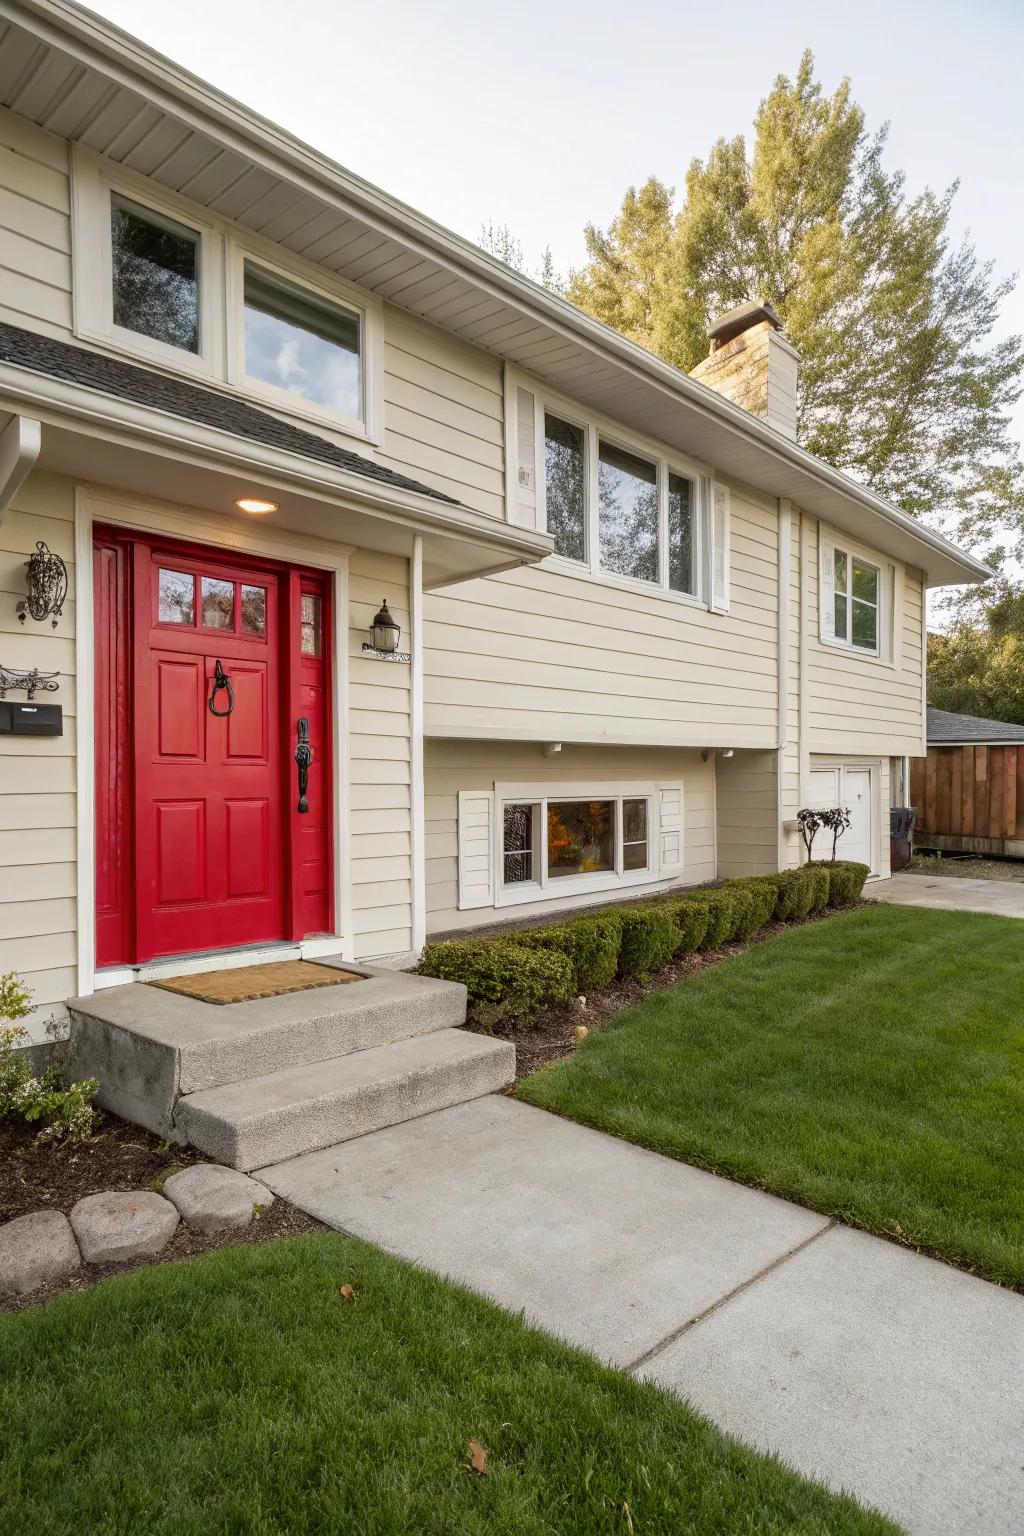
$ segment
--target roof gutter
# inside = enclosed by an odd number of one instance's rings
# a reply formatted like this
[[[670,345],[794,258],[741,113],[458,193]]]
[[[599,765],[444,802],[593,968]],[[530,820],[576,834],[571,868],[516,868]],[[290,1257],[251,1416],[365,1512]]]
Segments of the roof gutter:
[[[831,490],[864,507],[962,570],[964,582],[989,579],[990,568],[873,492],[791,442],[762,421],[614,331],[404,203],[368,183],[245,106],[222,93],[105,20],[67,0],[0,0],[0,14],[33,26],[38,35],[58,47],[71,43],[130,89],[138,90],[144,81],[155,105],[164,97],[167,106],[201,132],[214,126],[235,140],[238,148],[265,163],[269,157],[319,195],[326,193],[360,217],[404,241],[408,246],[458,269],[485,293],[513,301],[605,357],[609,354],[687,405],[714,417],[747,439]]]

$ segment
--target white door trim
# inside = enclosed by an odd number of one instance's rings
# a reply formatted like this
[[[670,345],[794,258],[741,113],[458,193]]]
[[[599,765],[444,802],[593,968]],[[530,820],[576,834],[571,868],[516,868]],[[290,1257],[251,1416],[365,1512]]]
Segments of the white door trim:
[[[95,777],[93,585],[93,529],[97,522],[135,530],[143,534],[188,540],[217,548],[242,551],[326,571],[333,578],[334,828],[335,934],[302,943],[315,947],[322,945],[350,960],[354,950],[350,874],[350,797],[347,743],[349,732],[349,546],[336,547],[276,528],[199,514],[159,502],[75,484],[76,794],[77,995],[90,995],[97,986],[95,879]],[[234,955],[252,952],[225,950],[221,959],[226,968]],[[105,968],[107,976],[122,968]]]
[[[879,878],[882,870],[881,809],[882,759],[876,758],[839,757],[811,754],[808,772],[840,770],[841,795],[845,770],[849,768],[870,772],[870,878]],[[838,851],[841,857],[842,843],[841,839]]]

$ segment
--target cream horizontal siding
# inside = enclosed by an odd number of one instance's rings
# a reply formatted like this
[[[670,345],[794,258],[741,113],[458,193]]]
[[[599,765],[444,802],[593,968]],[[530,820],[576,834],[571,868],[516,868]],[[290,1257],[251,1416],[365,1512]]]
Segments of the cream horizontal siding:
[[[350,869],[342,873],[351,877],[354,954],[359,960],[408,953],[412,945],[411,922],[412,880],[410,706],[410,668],[406,664],[381,662],[362,655],[372,618],[384,599],[405,633],[409,633],[408,563],[400,558],[358,549],[351,558],[349,581],[349,695],[348,740],[350,792]]]
[[[422,481],[478,511],[504,518],[504,419],[502,366],[499,360],[430,325],[416,321],[391,305],[384,310],[384,439],[377,456],[379,462]]]
[[[5,108],[0,108],[0,320],[66,338],[72,328],[70,201],[67,143]]]
[[[718,874],[724,878],[775,872],[778,867],[778,802],[777,753],[766,752],[738,752],[728,759],[718,756],[715,767],[716,814],[718,849]]]
[[[807,588],[807,752],[848,757],[914,756],[923,753],[922,629],[924,602],[921,573],[897,566],[892,593],[900,611],[885,613],[884,658],[867,657],[848,648],[821,643],[818,601],[819,584],[818,527],[811,519],[806,544],[809,556],[805,576]],[[871,556],[885,573],[893,563],[879,552]],[[842,544],[842,535],[835,534],[836,542]]]
[[[437,933],[612,900],[607,891],[595,897],[545,901],[500,908],[458,909],[458,795],[460,790],[490,790],[497,782],[607,784],[610,791],[617,783],[678,781],[684,784],[684,876],[671,884],[695,884],[715,877],[714,762],[703,763],[699,752],[600,747],[565,747],[556,759],[545,757],[541,749],[531,743],[427,740],[424,745],[425,768],[426,898],[428,932]],[[652,888],[638,887],[637,895]]]
[[[74,492],[71,481],[39,472],[26,480],[0,528],[0,661],[9,666],[60,672],[58,693],[39,697],[63,705],[65,735],[58,738],[20,738],[0,735],[0,973],[13,969],[23,976],[37,1006],[59,1003],[74,991],[76,859],[75,714]],[[40,538],[63,557],[69,569],[69,597],[55,630],[50,623],[18,622],[14,606],[25,593],[25,563]]]
[[[741,745],[774,745],[777,726],[777,520],[773,509],[733,490],[730,612],[715,615],[696,605],[566,572],[554,564],[513,570],[426,595],[425,716],[427,735],[507,735],[554,740],[702,746],[724,740]]]

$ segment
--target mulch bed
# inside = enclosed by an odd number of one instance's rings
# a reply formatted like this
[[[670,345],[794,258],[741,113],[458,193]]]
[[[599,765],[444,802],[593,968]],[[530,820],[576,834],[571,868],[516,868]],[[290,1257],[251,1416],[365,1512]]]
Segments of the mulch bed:
[[[576,1031],[581,1024],[589,1031],[600,1027],[622,1011],[640,1002],[653,993],[666,990],[742,952],[753,944],[763,942],[799,926],[826,921],[840,914],[837,910],[826,909],[794,922],[772,922],[747,941],[730,943],[715,949],[680,957],[651,976],[646,983],[618,980],[606,988],[588,995],[584,1001],[577,999],[550,1009],[526,1021],[512,1019],[503,1021],[495,1027],[494,1036],[512,1041],[516,1048],[516,1081],[540,1069],[571,1057],[579,1046]],[[841,910],[850,912],[856,906],[873,904],[862,901]]]
[[[141,1128],[97,1110],[92,1135],[83,1142],[58,1145],[38,1142],[31,1127],[0,1120],[0,1224],[40,1209],[56,1209],[67,1213],[84,1196],[111,1190],[161,1190],[164,1179],[185,1166],[210,1160],[194,1149],[167,1143]],[[125,1264],[88,1265],[72,1275],[25,1296],[0,1298],[0,1311],[17,1311],[46,1301],[63,1292],[82,1290],[109,1276],[124,1274],[155,1263],[175,1262],[223,1247],[262,1242],[325,1230],[323,1225],[276,1196],[271,1206],[247,1227],[208,1234],[196,1231],[181,1223],[167,1247],[155,1258],[145,1258]]]

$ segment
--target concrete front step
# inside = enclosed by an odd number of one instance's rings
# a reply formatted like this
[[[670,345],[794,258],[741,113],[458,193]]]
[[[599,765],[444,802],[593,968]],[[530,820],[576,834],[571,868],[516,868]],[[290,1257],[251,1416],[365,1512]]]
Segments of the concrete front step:
[[[217,1006],[136,982],[70,1001],[72,1063],[77,1076],[94,1076],[100,1080],[99,1104],[164,1136],[182,1137],[175,1123],[175,1105],[181,1097],[298,1067],[303,1068],[458,1026],[465,1021],[466,993],[461,985],[394,971],[347,966],[358,971],[364,980],[241,1003]],[[317,963],[344,966],[341,960],[325,959]]]
[[[367,1134],[502,1089],[514,1080],[515,1053],[513,1044],[454,1029],[447,1029],[311,1065],[296,1066],[253,1079],[194,1093],[178,1101],[175,1121],[188,1142],[224,1164],[247,1171]]]

